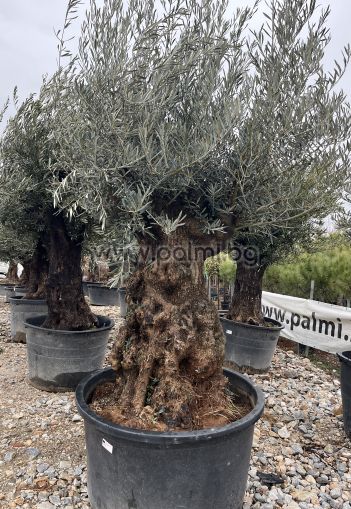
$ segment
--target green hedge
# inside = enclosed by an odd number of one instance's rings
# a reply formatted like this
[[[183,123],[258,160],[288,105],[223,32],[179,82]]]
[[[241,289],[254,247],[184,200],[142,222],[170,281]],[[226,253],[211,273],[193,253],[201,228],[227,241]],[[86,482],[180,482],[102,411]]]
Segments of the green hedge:
[[[298,256],[295,260],[288,263],[282,263],[273,265],[267,269],[264,280],[264,289],[268,291],[305,298],[309,298],[311,280],[315,281],[314,299],[325,302],[336,303],[340,297],[351,298],[351,248],[347,246],[340,246],[325,251],[314,253],[305,253]]]

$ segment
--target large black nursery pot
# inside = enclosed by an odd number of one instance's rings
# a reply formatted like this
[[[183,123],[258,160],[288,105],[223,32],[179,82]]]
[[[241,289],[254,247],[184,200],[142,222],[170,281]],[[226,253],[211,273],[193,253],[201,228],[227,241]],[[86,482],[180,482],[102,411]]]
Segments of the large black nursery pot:
[[[39,389],[52,392],[73,391],[85,376],[102,367],[105,357],[109,333],[114,324],[110,318],[103,316],[97,316],[99,325],[95,328],[83,331],[69,331],[48,329],[41,327],[47,316],[39,316],[32,318],[28,318],[25,322],[25,326],[27,341],[27,352],[29,375],[29,380],[32,385]]]
[[[102,284],[101,282],[87,281],[82,281],[82,285],[83,291],[85,297],[89,297],[89,290],[88,285],[93,285],[102,286]]]
[[[346,351],[338,354],[339,359],[341,364],[341,391],[342,397],[343,413],[344,429],[347,436],[351,439],[351,351]]]
[[[119,306],[119,297],[118,288],[111,288],[106,286],[93,284],[88,284],[88,288],[90,303],[91,305],[100,306]]]
[[[15,286],[15,296],[18,297],[23,297],[28,293],[28,289],[22,286]]]
[[[6,297],[6,288],[8,288],[12,286],[8,283],[6,283],[0,282],[0,296],[5,297]]]
[[[26,335],[24,322],[29,318],[47,314],[48,310],[46,299],[27,299],[15,296],[9,298],[10,306],[10,319],[11,335],[12,341],[26,343]]]
[[[260,389],[256,388],[248,378],[228,370],[224,370],[233,391],[239,392],[249,399],[253,407],[251,412],[240,420],[222,427],[189,432],[157,432],[128,428],[111,423],[96,415],[89,406],[92,394],[99,384],[116,380],[114,371],[110,368],[90,375],[77,386],[76,397],[78,409],[85,422],[86,444],[88,460],[88,490],[91,506],[95,509],[241,509],[246,488],[254,427],[264,410],[264,396]]]
[[[8,283],[4,284],[0,284],[0,296],[4,297],[5,298],[5,302],[8,303],[10,297],[15,295],[14,289],[14,285],[12,285]]]
[[[235,364],[237,368],[243,371],[256,372],[264,372],[269,370],[279,337],[281,331],[284,327],[281,323],[270,318],[264,320],[272,325],[270,326],[258,326],[234,321],[221,317],[220,319],[226,338],[225,359]]]

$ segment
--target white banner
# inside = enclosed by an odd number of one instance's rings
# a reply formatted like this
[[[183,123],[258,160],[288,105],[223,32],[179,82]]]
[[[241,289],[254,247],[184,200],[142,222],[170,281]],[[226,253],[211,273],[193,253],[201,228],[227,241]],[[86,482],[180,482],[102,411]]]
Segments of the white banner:
[[[290,340],[328,352],[334,353],[347,350],[351,350],[351,308],[347,308],[311,300],[267,292],[263,292],[262,297],[262,305],[264,315],[280,322],[285,326],[281,333],[282,336]]]

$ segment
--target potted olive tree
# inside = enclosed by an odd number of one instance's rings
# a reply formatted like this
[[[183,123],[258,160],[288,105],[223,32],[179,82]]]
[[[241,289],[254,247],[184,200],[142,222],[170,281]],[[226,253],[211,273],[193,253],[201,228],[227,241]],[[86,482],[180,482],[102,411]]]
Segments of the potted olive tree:
[[[15,286],[22,285],[26,282],[27,275],[28,263],[31,258],[33,252],[34,244],[33,238],[29,235],[25,234],[19,237],[17,232],[10,227],[5,225],[0,222],[0,259],[5,260],[10,260],[8,267],[8,271],[5,279],[0,280],[0,295],[5,297],[7,303],[9,297],[15,294]],[[18,276],[18,263],[23,264],[23,271],[20,278]]]
[[[212,284],[213,277],[217,286],[216,293],[219,311],[220,314],[225,314],[229,307],[231,286],[234,281],[236,270],[236,266],[235,262],[230,254],[225,252],[222,252],[217,255],[206,259],[204,267],[207,278],[207,282],[209,289],[209,294],[211,298],[213,289]],[[223,292],[223,298],[221,301],[221,292]]]
[[[246,378],[229,371],[223,372],[224,337],[216,308],[208,298],[204,277],[203,263],[206,256],[215,254],[232,232],[235,222],[233,207],[237,190],[226,188],[222,183],[232,175],[224,162],[228,154],[226,137],[241,123],[243,113],[239,105],[248,62],[242,32],[250,12],[237,10],[233,18],[227,19],[226,2],[191,2],[171,3],[156,12],[153,3],[111,1],[99,8],[92,1],[92,9],[83,25],[79,54],[75,62],[78,72],[66,95],[71,98],[72,107],[61,111],[60,128],[54,131],[65,157],[66,178],[59,183],[56,194],[64,211],[94,210],[104,224],[106,216],[124,238],[134,237],[138,244],[138,265],[126,283],[128,310],[124,327],[119,331],[112,353],[112,368],[87,377],[77,388],[78,407],[85,420],[88,460],[88,489],[93,508],[124,507],[210,509],[241,509],[246,485],[254,424],[263,411],[262,393]],[[248,406],[245,411],[237,413],[244,400]]]
[[[31,206],[27,208],[22,205],[21,186],[26,184],[16,182],[17,193],[11,178],[15,172],[10,174],[8,170],[7,164],[15,164],[10,152],[16,143],[18,149],[21,145],[21,138],[12,137],[15,133],[14,124],[11,119],[3,137],[1,148],[0,203],[0,221],[3,225],[3,232],[8,232],[6,244],[13,254],[17,253],[17,260],[23,265],[23,271],[21,277],[12,288],[7,289],[10,304],[11,330],[12,340],[16,342],[25,342],[24,319],[47,313],[45,284],[47,277],[47,258],[46,251],[42,238],[41,227],[37,222],[37,229],[32,228],[36,221],[36,208],[29,212]]]
[[[55,126],[55,114],[58,107],[63,107],[60,96],[62,81],[66,75],[60,70],[50,81],[44,82],[38,97],[31,96],[21,106],[6,127],[2,141],[1,166],[1,192],[6,198],[1,207],[11,211],[10,204],[17,203],[13,211],[14,221],[30,233],[39,232],[28,285],[27,301],[45,295],[48,309],[47,313],[27,319],[25,323],[26,331],[30,382],[37,387],[46,390],[73,390],[84,375],[102,366],[109,332],[113,324],[109,318],[93,314],[85,300],[82,289],[81,255],[83,244],[92,225],[90,218],[84,214],[72,221],[55,207],[51,186],[55,180],[65,178],[62,170],[52,171],[52,162],[58,158],[59,148],[54,144],[52,132]],[[42,279],[38,274],[43,274],[45,267],[45,285],[41,285]]]
[[[313,222],[317,222],[335,210],[341,191],[348,177],[349,161],[347,142],[350,136],[350,110],[343,92],[334,90],[349,60],[349,48],[345,49],[343,65],[338,64],[330,74],[323,70],[322,59],[330,38],[326,25],[329,9],[318,16],[316,3],[300,0],[296,2],[273,2],[265,23],[259,31],[254,33],[255,47],[252,53],[253,72],[249,80],[251,88],[246,120],[233,137],[232,167],[241,180],[237,206],[238,214],[234,239],[239,245],[240,257],[238,257],[234,294],[227,318],[223,323],[228,341],[232,346],[230,358],[239,368],[263,370],[269,368],[282,324],[264,318],[261,308],[262,278],[266,269],[274,260],[308,232]]]
[[[21,263],[23,267],[23,271],[16,285],[4,287],[6,300],[10,305],[11,340],[15,342],[25,342],[24,320],[47,312],[46,300],[33,295],[33,298],[24,298],[21,293],[22,288],[24,293],[29,293],[30,283],[35,278],[31,277],[31,268],[33,265],[33,260],[36,255],[36,240],[34,235],[23,232],[19,237],[19,232],[8,227],[0,226],[1,252],[4,253],[7,251]],[[28,289],[24,289],[26,285]]]

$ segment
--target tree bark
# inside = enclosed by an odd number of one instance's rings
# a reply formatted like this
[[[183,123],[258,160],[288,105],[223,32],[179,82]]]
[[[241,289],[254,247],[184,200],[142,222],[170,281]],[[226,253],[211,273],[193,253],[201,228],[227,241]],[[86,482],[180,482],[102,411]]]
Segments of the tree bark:
[[[214,419],[219,426],[230,422],[231,418],[228,414],[230,403],[226,390],[226,379],[223,375],[224,349],[224,337],[216,308],[208,297],[204,277],[202,260],[197,260],[194,248],[189,249],[190,241],[185,232],[179,228],[170,237],[164,238],[162,256],[155,245],[147,244],[150,256],[127,281],[127,294],[128,312],[125,325],[120,331],[111,356],[112,364],[117,373],[115,394],[116,405],[104,415],[125,425],[143,428],[155,428],[155,421],[160,429],[191,429],[203,426],[207,419],[210,426]],[[179,260],[181,249],[185,254],[183,259]]]
[[[48,262],[47,251],[43,243],[42,238],[38,242],[30,264],[29,272],[29,276],[27,286],[28,291],[25,297],[27,299],[46,299],[46,285],[48,274]]]
[[[14,283],[18,282],[19,278],[18,279],[17,268],[18,264],[14,260],[10,260],[9,265],[8,271],[6,275],[6,279],[10,282]]]
[[[264,317],[262,311],[262,286],[263,276],[266,269],[266,266],[256,264],[252,266],[242,261],[238,261],[237,267],[233,298],[230,307],[228,315],[228,319],[254,325],[264,325]]]
[[[99,281],[98,265],[92,261],[91,257],[92,256],[88,255],[84,257],[83,258],[82,266],[83,280],[90,282],[95,282]]]
[[[82,285],[81,255],[82,251],[83,231],[78,233],[74,239],[69,235],[65,221],[62,215],[53,215],[50,227],[49,258],[49,271],[47,285],[48,316],[43,327],[59,330],[70,330],[74,331],[83,330],[88,330],[97,325],[97,320],[91,311],[84,297]]]
[[[28,259],[22,262],[23,268],[22,274],[21,275],[19,279],[19,285],[24,286],[22,287],[27,287],[29,280],[30,271],[31,259]]]

